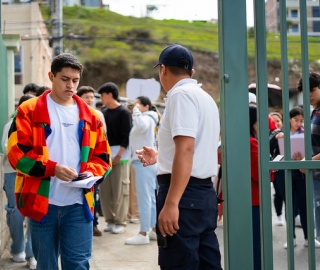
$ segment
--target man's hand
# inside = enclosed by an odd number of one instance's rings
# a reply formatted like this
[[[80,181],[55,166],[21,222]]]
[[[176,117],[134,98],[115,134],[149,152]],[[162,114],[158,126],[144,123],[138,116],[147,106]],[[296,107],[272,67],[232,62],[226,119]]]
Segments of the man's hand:
[[[170,235],[171,236],[176,233],[179,228],[178,222],[179,218],[179,212],[178,205],[174,206],[169,206],[165,204],[163,208],[159,214],[158,221],[158,226],[161,233],[164,236]]]
[[[138,154],[138,158],[139,158],[144,167],[155,164],[157,161],[157,154],[158,154],[156,150],[155,149],[151,147],[143,146],[143,149],[139,150],[136,151],[136,154]]]
[[[120,164],[121,157],[118,155],[116,155],[112,161],[113,165],[117,165]]]
[[[70,167],[64,165],[58,164],[57,164],[55,168],[55,176],[61,180],[64,181],[68,182],[73,180],[74,179],[78,177],[78,174],[76,170]]]

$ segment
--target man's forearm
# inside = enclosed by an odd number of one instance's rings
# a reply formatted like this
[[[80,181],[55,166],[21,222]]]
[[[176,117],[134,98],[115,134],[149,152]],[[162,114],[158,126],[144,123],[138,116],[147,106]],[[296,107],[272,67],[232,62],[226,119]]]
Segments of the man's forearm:
[[[169,189],[165,203],[168,205],[178,205],[184,191],[188,183],[189,179],[191,175],[193,156],[193,152],[176,152],[174,157],[172,171],[170,188]]]

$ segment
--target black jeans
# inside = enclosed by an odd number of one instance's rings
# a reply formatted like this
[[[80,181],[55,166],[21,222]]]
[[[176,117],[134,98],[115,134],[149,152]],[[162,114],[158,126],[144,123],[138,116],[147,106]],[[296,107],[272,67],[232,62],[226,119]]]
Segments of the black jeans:
[[[300,218],[303,231],[305,239],[308,239],[307,230],[307,217],[306,194],[306,184],[304,176],[299,170],[292,170],[292,183],[293,215],[293,224],[295,224],[295,218],[297,211],[297,207],[299,210]],[[284,199],[284,202],[286,197],[285,195],[285,183],[284,170],[279,170],[277,174],[276,173],[275,178],[277,177],[278,184],[279,190],[283,199]],[[295,232],[295,228],[294,231],[294,238],[296,237]]]

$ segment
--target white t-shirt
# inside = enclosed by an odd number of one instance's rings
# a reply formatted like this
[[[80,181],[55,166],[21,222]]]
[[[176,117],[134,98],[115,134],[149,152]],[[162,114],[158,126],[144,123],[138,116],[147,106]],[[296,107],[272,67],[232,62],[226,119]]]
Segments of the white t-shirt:
[[[210,95],[208,94],[198,85],[196,80],[190,79],[181,80],[167,93],[166,106],[161,122],[159,130],[159,136],[158,167],[158,174],[163,174],[172,173],[172,167],[175,150],[175,145],[173,139],[176,136],[186,136],[195,138],[193,162],[191,176],[203,179],[209,177],[217,175],[217,151],[220,131],[219,112],[216,104]]]
[[[69,106],[63,106],[58,104],[51,99],[50,95],[47,95],[47,101],[52,133],[46,139],[50,159],[57,162],[60,164],[72,167],[79,173],[80,168],[80,145],[78,132],[79,114],[79,109],[77,105]],[[83,197],[83,190],[79,188],[71,188],[66,185],[62,185],[62,181],[56,177],[51,177],[49,199],[49,203],[54,205],[61,206],[71,205],[77,203],[82,205]]]

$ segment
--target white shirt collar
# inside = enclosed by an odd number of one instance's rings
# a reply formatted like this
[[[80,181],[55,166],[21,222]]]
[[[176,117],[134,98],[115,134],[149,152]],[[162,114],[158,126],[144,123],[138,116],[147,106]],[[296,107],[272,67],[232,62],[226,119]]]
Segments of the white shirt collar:
[[[174,89],[175,89],[180,86],[187,83],[197,84],[197,80],[196,80],[189,78],[185,78],[187,79],[183,79],[179,81],[168,91],[166,96],[167,96],[168,99],[174,91]],[[200,88],[202,84],[198,84],[198,85]]]

